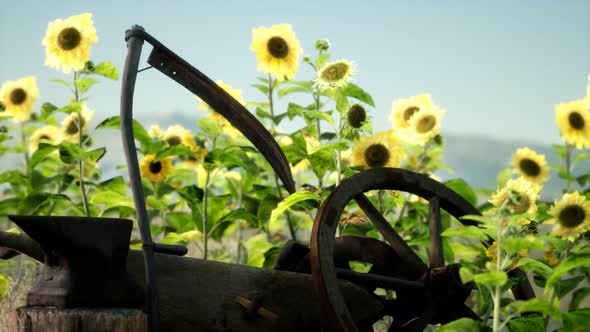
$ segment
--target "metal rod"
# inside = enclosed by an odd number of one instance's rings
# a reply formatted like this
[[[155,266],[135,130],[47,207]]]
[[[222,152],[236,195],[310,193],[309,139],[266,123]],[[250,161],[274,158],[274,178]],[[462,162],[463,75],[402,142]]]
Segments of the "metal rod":
[[[336,276],[341,279],[367,286],[393,290],[410,289],[421,289],[425,287],[423,282],[402,279],[369,273],[362,273],[346,269],[336,268]]]
[[[121,102],[120,117],[123,145],[127,163],[130,183],[136,210],[136,214],[143,245],[144,262],[146,270],[146,301],[148,320],[148,328],[150,332],[155,332],[159,331],[158,301],[158,293],[156,279],[156,266],[154,250],[154,244],[151,237],[150,227],[150,223],[148,218],[139,169],[133,132],[133,98],[142,47],[145,40],[133,35],[127,30],[126,35],[128,49],[122,81]],[[131,31],[145,31],[142,27],[135,25]]]
[[[445,266],[442,238],[441,237],[442,228],[441,223],[440,200],[439,196],[433,196],[429,201],[429,232],[430,242],[429,253],[430,269]]]

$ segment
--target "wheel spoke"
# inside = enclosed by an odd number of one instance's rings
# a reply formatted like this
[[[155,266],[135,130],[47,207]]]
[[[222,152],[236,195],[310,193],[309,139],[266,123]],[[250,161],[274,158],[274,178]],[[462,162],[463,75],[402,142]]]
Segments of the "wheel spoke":
[[[418,277],[424,274],[429,269],[420,258],[408,245],[402,238],[391,226],[384,218],[377,209],[363,193],[354,197],[356,202],[372,222],[377,230],[382,234],[384,238],[391,246],[405,263],[407,263],[412,270],[414,276]]]
[[[429,222],[430,244],[429,258],[430,264],[430,268],[443,267],[445,264],[443,252],[443,245],[441,235],[442,230],[441,223],[440,201],[439,197],[435,196],[430,199],[429,204]]]

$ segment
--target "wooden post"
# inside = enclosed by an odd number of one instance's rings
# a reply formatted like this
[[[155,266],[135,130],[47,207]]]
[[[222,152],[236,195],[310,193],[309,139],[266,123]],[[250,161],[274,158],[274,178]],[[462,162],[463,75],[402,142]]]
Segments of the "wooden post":
[[[104,331],[117,332],[147,332],[147,319],[145,313],[138,309],[120,308],[84,308],[60,309],[53,307],[20,307],[8,315],[8,331],[15,332],[35,332],[39,331],[72,332],[100,332]]]

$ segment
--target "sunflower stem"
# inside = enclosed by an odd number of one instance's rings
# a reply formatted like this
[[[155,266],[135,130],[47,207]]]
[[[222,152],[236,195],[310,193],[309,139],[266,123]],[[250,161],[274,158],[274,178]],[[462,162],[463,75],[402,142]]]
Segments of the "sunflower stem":
[[[274,118],[274,114],[273,93],[274,82],[272,77],[269,73],[268,78],[268,90],[269,108],[272,119],[271,120],[271,132],[274,137],[276,133],[276,126]],[[297,241],[295,229],[289,211],[285,211],[287,222],[289,229],[290,235],[293,240]],[[277,189],[277,193],[280,200],[282,200],[283,197],[281,192],[281,188],[277,174],[275,172],[274,176],[275,184]],[[271,238],[270,237],[270,232],[267,226],[267,237]]]
[[[566,143],[565,147],[566,149],[565,164],[565,168],[567,179],[566,178],[567,184],[567,193],[571,193],[572,189],[572,179],[571,181],[572,164],[571,160],[572,154],[572,147],[570,144]]]
[[[25,168],[25,175],[28,180],[28,191],[32,191],[31,177],[31,173],[29,169],[30,160],[29,157],[29,151],[26,139],[25,128],[25,122],[21,122],[20,125],[21,135],[20,139],[21,143],[23,146],[24,150],[23,154],[24,156]]]
[[[80,188],[84,210],[87,217],[90,217],[90,212],[85,188],[84,177],[84,161],[81,157],[78,163],[79,168],[80,184]],[[82,115],[80,110],[78,114],[77,124],[79,137],[78,138],[78,144],[82,150],[83,148],[83,120]],[[74,71],[74,90],[75,100],[78,104],[80,100],[79,92],[76,83],[79,77],[79,73],[76,71]]]
[[[211,170],[205,169],[206,177],[204,186],[203,191],[202,228],[203,238],[203,259],[206,261],[208,257],[208,235],[209,237],[208,230],[208,203],[209,185],[211,173]],[[215,150],[216,141],[215,137],[212,141],[211,151]]]

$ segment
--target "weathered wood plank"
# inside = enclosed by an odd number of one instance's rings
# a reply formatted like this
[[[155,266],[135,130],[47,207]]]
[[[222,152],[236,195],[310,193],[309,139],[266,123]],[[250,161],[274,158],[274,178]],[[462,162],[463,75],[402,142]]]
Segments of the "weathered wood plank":
[[[12,332],[44,332],[48,331],[59,332],[101,332],[105,331],[116,332],[147,332],[147,317],[141,310],[125,308],[90,308],[58,309],[50,307],[21,307],[10,313],[8,319],[8,330]]]

